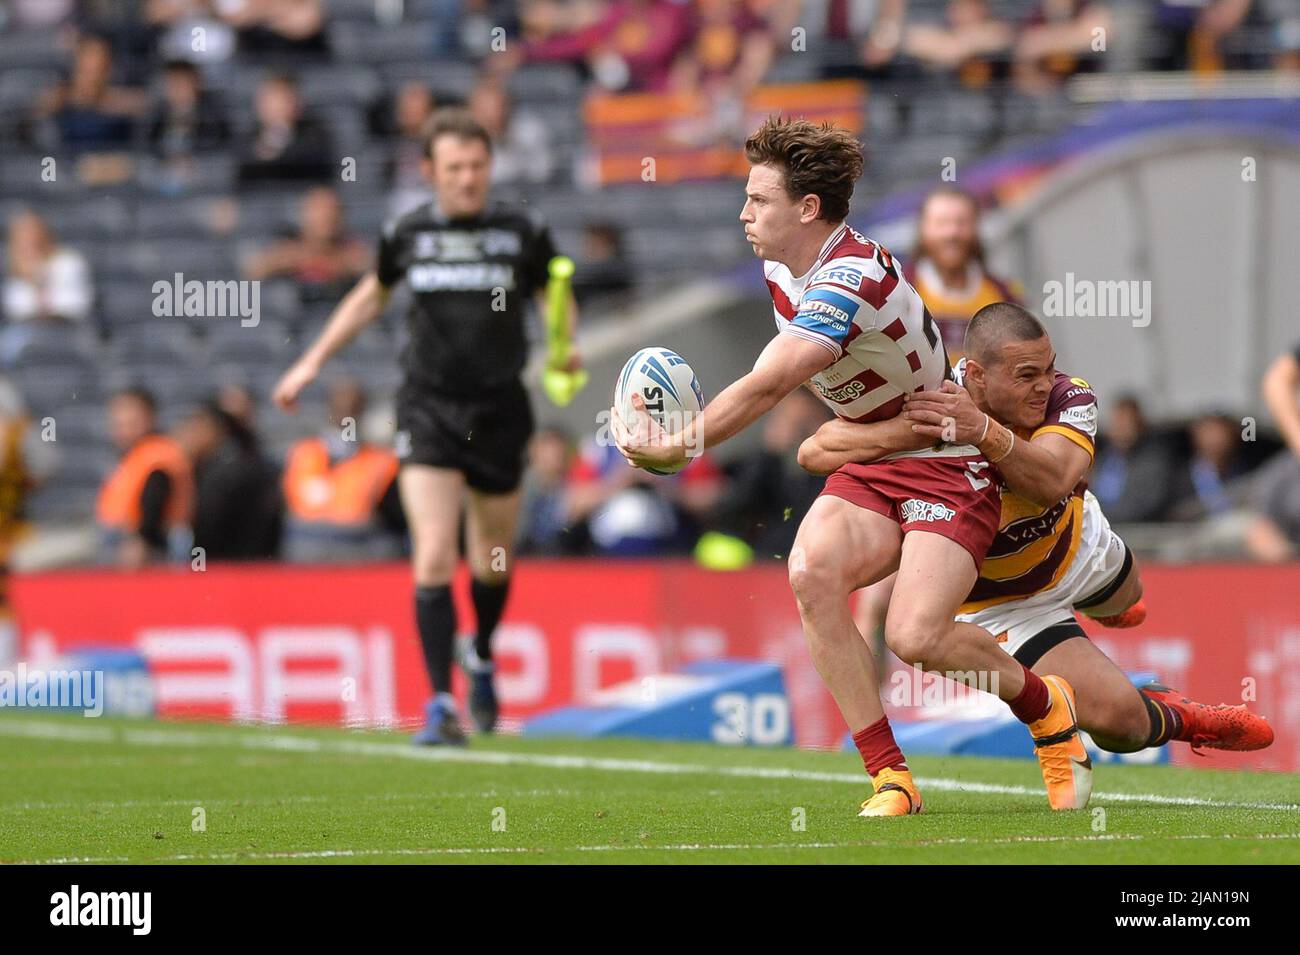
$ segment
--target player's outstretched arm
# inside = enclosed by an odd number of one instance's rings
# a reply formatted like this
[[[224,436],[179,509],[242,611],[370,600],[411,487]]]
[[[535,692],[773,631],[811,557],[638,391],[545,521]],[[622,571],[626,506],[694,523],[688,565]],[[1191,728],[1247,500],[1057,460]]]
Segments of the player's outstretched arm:
[[[643,468],[678,469],[690,457],[721,443],[741,431],[807,380],[837,360],[830,349],[816,342],[786,334],[778,334],[766,346],[750,372],[727,387],[688,425],[675,434],[668,434],[656,425],[646,412],[638,396],[633,397],[636,418],[625,422],[616,407],[610,409],[612,433],[618,449],[632,466]]]
[[[327,361],[381,314],[388,297],[388,291],[380,282],[373,270],[361,278],[336,307],[321,333],[298,360],[282,377],[275,387],[272,397],[274,402],[286,411],[295,411],[299,393],[316,378]]]
[[[724,442],[747,427],[814,375],[831,365],[836,357],[823,345],[790,335],[777,334],[765,347],[750,372],[727,387],[682,431],[679,439],[684,447],[704,449]]]
[[[855,423],[836,418],[825,423],[811,436],[802,443],[798,453],[798,461],[801,467],[813,474],[828,475],[846,463],[867,463],[899,451],[919,450],[932,444],[932,440],[916,434],[912,429],[911,423],[900,415],[884,421],[867,423]]]

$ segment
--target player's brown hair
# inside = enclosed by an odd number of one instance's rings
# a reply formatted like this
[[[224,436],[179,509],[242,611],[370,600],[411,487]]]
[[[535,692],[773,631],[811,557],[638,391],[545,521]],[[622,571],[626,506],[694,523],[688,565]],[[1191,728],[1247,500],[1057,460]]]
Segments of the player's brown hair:
[[[468,110],[462,107],[445,107],[436,110],[427,121],[423,131],[424,137],[424,155],[432,161],[434,145],[437,139],[444,135],[453,135],[462,139],[482,141],[490,154],[492,150],[491,137],[484,126],[476,120]]]
[[[835,223],[847,217],[855,183],[861,176],[864,163],[863,146],[851,133],[829,122],[818,125],[806,120],[770,116],[745,142],[745,156],[752,165],[773,165],[783,171],[787,194],[796,200],[810,194],[817,195],[821,202],[819,217]]]

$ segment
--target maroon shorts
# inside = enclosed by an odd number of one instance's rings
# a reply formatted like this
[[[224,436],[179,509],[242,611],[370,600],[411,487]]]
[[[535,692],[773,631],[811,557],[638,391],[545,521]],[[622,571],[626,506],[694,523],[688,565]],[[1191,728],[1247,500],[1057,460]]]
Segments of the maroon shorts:
[[[864,464],[846,464],[830,475],[821,493],[835,496],[888,517],[899,524],[904,534],[913,530],[931,531],[955,541],[969,551],[979,569],[999,527],[1001,512],[1001,477],[982,455],[966,457],[936,457],[904,458]]]

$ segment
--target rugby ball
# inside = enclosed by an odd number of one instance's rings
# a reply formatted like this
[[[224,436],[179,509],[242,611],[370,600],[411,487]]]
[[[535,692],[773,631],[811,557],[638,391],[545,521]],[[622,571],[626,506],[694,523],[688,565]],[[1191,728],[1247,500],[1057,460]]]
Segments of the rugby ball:
[[[625,421],[632,421],[636,414],[631,398],[638,393],[644,402],[647,413],[668,433],[675,434],[687,426],[704,407],[705,399],[697,377],[685,359],[668,348],[655,346],[641,349],[628,360],[619,374],[614,390],[614,406]],[[646,469],[657,474],[670,474],[676,471]],[[687,463],[693,457],[688,452]]]

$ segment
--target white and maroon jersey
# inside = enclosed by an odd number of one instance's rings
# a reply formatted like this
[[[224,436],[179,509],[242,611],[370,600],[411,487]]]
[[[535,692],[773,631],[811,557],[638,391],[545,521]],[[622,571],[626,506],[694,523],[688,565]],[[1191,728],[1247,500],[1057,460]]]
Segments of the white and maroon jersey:
[[[947,354],[937,328],[919,295],[902,275],[902,270],[884,248],[843,224],[828,237],[814,265],[800,278],[792,277],[787,266],[770,260],[764,263],[766,282],[773,300],[778,332],[798,336],[825,346],[837,360],[811,379],[813,386],[836,414],[852,422],[871,422],[895,417],[902,409],[904,394],[921,390],[938,390],[950,372]]]

